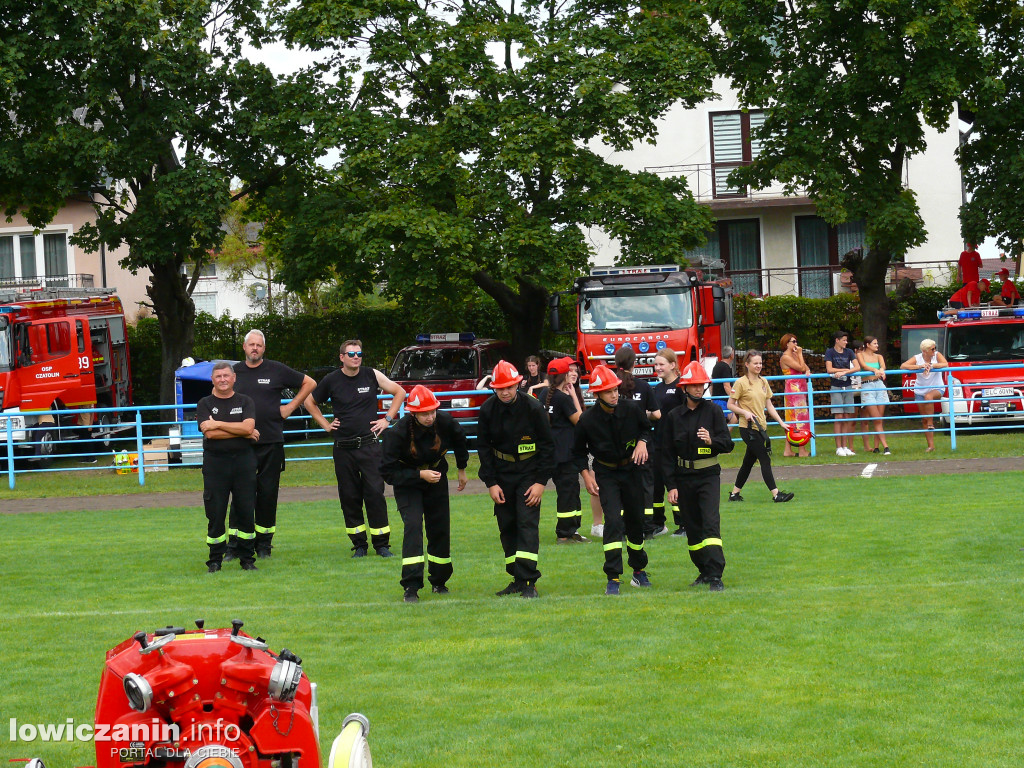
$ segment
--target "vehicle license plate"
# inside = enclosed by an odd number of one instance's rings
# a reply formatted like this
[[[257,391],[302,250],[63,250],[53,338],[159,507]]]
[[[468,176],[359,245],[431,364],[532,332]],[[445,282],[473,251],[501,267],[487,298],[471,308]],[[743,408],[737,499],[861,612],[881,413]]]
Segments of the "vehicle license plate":
[[[986,388],[982,390],[982,396],[986,398],[999,397],[1009,397],[1014,395],[1014,390],[1010,387],[995,387],[991,388]]]
[[[654,372],[653,367],[634,367],[633,372],[634,376],[652,376]]]

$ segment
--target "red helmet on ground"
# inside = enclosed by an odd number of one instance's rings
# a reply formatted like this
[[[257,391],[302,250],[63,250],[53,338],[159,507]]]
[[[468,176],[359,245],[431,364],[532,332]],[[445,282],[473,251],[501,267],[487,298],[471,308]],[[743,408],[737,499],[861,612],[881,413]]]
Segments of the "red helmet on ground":
[[[808,428],[800,426],[796,427],[792,427],[787,433],[787,442],[794,447],[802,447],[807,445],[812,438],[812,434]]]
[[[415,413],[435,410],[439,408],[440,404],[433,392],[422,385],[416,385],[405,400],[404,404],[407,411]]]
[[[603,364],[600,364],[595,367],[590,376],[590,382],[589,391],[595,393],[612,389],[621,385],[621,380],[617,377],[613,371]]]
[[[524,378],[512,364],[503,360],[497,363],[493,370],[490,385],[493,388],[505,388],[518,385]]]
[[[691,361],[684,369],[679,378],[680,382],[683,386],[700,384],[701,385],[706,385],[710,383],[710,379],[706,371],[700,362],[696,361]]]

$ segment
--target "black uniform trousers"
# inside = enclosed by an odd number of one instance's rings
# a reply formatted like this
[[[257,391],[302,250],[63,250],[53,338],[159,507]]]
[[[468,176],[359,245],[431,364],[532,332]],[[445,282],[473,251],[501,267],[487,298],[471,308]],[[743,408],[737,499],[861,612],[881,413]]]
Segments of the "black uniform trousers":
[[[424,585],[424,563],[425,559],[429,582],[434,586],[444,586],[453,573],[450,551],[450,506],[448,484],[443,468],[437,467],[443,473],[440,481],[432,484],[422,480],[418,481],[414,487],[398,486],[394,487],[394,496],[404,524],[401,584],[403,588],[421,589]],[[423,544],[424,526],[426,530],[427,552],[425,558]]]
[[[648,446],[649,458],[647,464],[649,468],[651,488],[651,502],[645,510],[645,534],[650,535],[662,530],[665,526],[667,518],[665,507],[665,485],[658,454],[660,447],[656,445],[657,440],[651,440]],[[673,519],[677,527],[683,525],[679,512],[679,505],[672,505]]]
[[[773,474],[770,455],[761,432],[755,429],[740,427],[739,432],[746,448],[742,463],[736,477],[735,484],[736,488],[743,488],[756,461],[760,465],[762,478],[769,490],[773,490],[777,487]]]
[[[579,472],[573,460],[557,464],[553,478],[556,491],[556,538],[569,538],[579,530],[581,523],[582,506],[579,481]]]
[[[709,578],[721,578],[725,565],[720,529],[720,490],[721,484],[720,469],[716,466],[712,471],[678,469],[676,475],[680,511],[686,531],[690,558],[702,576]]]
[[[207,543],[209,547],[208,565],[221,563],[228,548],[235,552],[242,564],[254,562],[254,520],[256,465],[256,456],[252,449],[232,453],[205,451],[203,456],[204,506],[208,523],[207,532]],[[224,524],[230,507],[230,516],[226,529]]]
[[[505,558],[506,572],[517,582],[534,582],[542,576],[538,568],[540,505],[531,507],[526,504],[525,493],[533,483],[533,469],[521,470],[517,464],[498,460],[498,485],[504,494],[505,504],[494,504],[494,511],[499,531],[499,535]]]
[[[272,541],[276,528],[276,518],[280,481],[280,477],[285,467],[284,443],[269,443],[253,445],[257,463],[257,469],[255,493],[255,549],[257,553],[269,553],[272,549]],[[232,514],[236,503],[232,500]],[[233,547],[229,546],[229,551],[233,551]]]
[[[357,448],[347,448],[335,442],[333,456],[339,499],[347,531],[354,549],[367,548],[367,528],[370,534],[370,541],[374,549],[389,546],[390,530],[384,493],[384,481],[380,471],[382,452],[379,442],[370,441]],[[363,513],[364,501],[366,509],[365,521]]]
[[[609,579],[618,579],[623,571],[623,536],[625,540],[628,565],[635,571],[644,570],[648,563],[648,556],[644,548],[644,524],[643,467],[631,462],[621,467],[607,467],[595,459],[594,464],[595,479],[599,487],[599,496],[604,512],[604,571]]]

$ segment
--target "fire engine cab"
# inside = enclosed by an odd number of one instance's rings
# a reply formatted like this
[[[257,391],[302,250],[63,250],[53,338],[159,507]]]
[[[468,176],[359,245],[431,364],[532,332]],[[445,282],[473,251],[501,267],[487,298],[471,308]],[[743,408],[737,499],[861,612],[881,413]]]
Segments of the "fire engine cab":
[[[958,310],[935,325],[904,325],[902,333],[902,348],[906,359],[918,353],[922,339],[932,338],[952,369],[947,375],[947,384],[952,386],[953,410],[957,425],[974,426],[993,423],[1024,421],[1024,307],[981,306]],[[914,376],[903,376],[905,411],[914,412]],[[942,402],[943,420],[948,423],[950,417],[948,404],[944,398]],[[979,366],[1006,366],[1010,367],[976,369]]]
[[[433,333],[417,335],[415,344],[403,348],[396,357],[390,369],[389,378],[399,384],[408,392],[417,384],[421,384],[438,395],[448,392],[466,392],[485,388],[486,378],[500,360],[507,359],[509,343],[492,339],[479,339],[472,333]],[[461,422],[468,435],[475,435],[478,408],[489,397],[485,395],[461,395],[457,397],[439,398],[440,406]],[[390,399],[381,402],[381,409],[387,409]]]
[[[683,271],[676,265],[593,268],[588,276],[577,278],[571,291],[563,292],[575,294],[577,307],[576,355],[589,375],[598,363],[614,367],[614,354],[621,347],[632,347],[637,357],[633,373],[638,379],[652,379],[655,375],[653,363],[659,351],[668,347],[677,353],[679,369],[695,359],[710,368],[721,354],[722,345],[732,344],[731,309],[729,299],[722,284],[702,282],[697,272]],[[551,327],[556,333],[561,329],[558,314],[559,293],[550,297]]]
[[[100,414],[93,425],[89,414],[46,414],[39,411],[104,407],[115,408],[131,406],[132,394],[126,327],[122,303],[113,291],[101,289],[0,289],[0,441],[6,442],[10,429],[16,452],[34,455],[42,464],[51,461],[60,440],[80,437],[71,432],[77,428],[92,428],[92,437],[107,438],[120,426],[117,411]]]

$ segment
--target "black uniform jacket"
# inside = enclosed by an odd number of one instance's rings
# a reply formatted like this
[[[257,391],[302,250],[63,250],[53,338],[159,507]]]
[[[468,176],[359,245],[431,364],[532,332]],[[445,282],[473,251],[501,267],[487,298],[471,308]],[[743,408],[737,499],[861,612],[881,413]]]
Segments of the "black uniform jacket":
[[[585,412],[576,424],[573,456],[577,469],[581,472],[588,468],[587,455],[591,453],[596,461],[617,465],[629,459],[638,441],[651,442],[652,427],[640,405],[630,399],[620,398],[617,407],[609,413],[599,402]]]
[[[732,451],[734,447],[722,410],[714,403],[706,399],[700,401],[693,410],[685,406],[674,409],[664,421],[662,449],[659,458],[666,487],[670,490],[679,488],[678,474],[720,474],[720,465],[698,469],[688,469],[678,466],[677,458],[692,461],[707,459]],[[711,436],[711,446],[698,438],[696,432],[701,427],[706,428]]]
[[[512,404],[503,404],[495,394],[483,403],[479,411],[478,422],[477,449],[480,462],[479,478],[489,487],[499,484],[499,472],[503,470],[529,474],[533,483],[546,484],[555,470],[554,443],[546,412],[536,399],[519,392]],[[511,462],[498,457],[494,451],[523,460]]]
[[[454,451],[457,469],[465,469],[468,463],[468,446],[466,436],[461,425],[449,414],[439,409],[433,426],[429,429],[422,427],[416,422],[414,414],[408,413],[384,433],[381,472],[386,482],[394,486],[413,486],[422,480],[419,475],[420,469],[435,469],[439,471],[447,466],[446,462],[442,465],[442,460],[449,449]],[[416,455],[411,454],[410,431],[412,431]],[[440,448],[435,451],[434,446],[436,436],[440,436]]]

